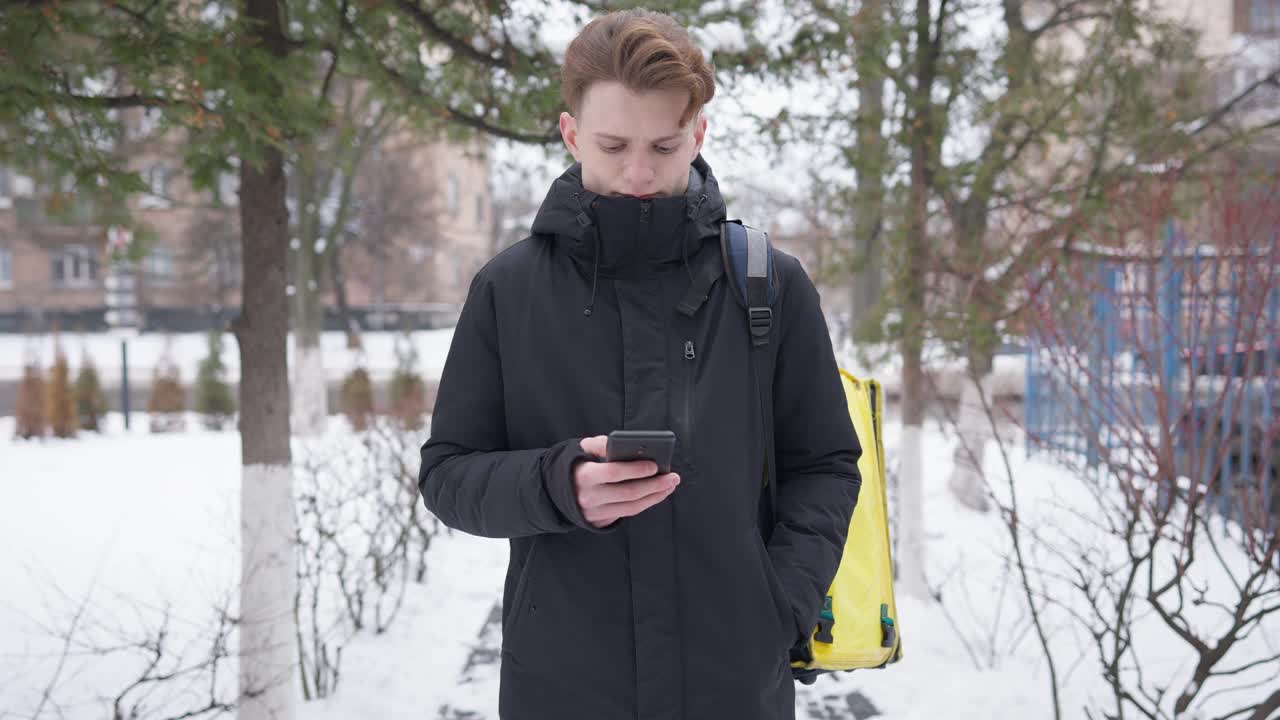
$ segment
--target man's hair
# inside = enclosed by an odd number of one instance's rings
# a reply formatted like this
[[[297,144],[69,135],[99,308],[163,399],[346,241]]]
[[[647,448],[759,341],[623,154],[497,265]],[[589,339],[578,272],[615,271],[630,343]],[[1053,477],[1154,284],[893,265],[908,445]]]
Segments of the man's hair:
[[[687,124],[715,94],[713,69],[685,29],[669,16],[644,9],[632,9],[612,13],[592,20],[568,46],[561,70],[561,95],[570,112],[577,116],[587,89],[595,82],[616,81],[635,92],[659,89],[688,91],[690,102],[680,120],[681,127]]]

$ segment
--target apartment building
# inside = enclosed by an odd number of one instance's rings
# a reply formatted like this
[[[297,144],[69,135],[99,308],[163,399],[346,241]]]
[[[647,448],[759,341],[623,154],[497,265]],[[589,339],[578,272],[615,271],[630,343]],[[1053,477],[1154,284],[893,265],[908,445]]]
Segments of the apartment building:
[[[372,164],[384,163],[380,179],[361,179],[356,192],[361,207],[372,208],[394,203],[395,222],[357,224],[337,254],[348,306],[367,326],[432,323],[435,317],[448,318],[464,298],[472,275],[491,254],[494,236],[486,144],[482,139],[460,144],[399,132],[375,150]],[[152,137],[152,118],[139,108],[125,114],[128,166],[142,176],[148,191],[128,199],[129,211],[136,223],[150,229],[145,255],[133,270],[144,329],[192,330],[211,326],[232,317],[239,302],[240,269],[237,174],[225,173],[212,190],[195,191],[184,171],[179,140]],[[0,332],[23,332],[54,328],[92,330],[106,328],[112,269],[108,228],[96,223],[94,210],[72,196],[67,182],[34,179],[0,166]],[[329,323],[336,323],[337,296],[330,282],[323,293]]]

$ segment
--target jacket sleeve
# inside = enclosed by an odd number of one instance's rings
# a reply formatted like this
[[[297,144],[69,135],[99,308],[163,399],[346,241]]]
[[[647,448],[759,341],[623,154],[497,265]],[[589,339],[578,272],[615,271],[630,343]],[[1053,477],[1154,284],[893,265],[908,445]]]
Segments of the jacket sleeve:
[[[857,464],[862,451],[851,420],[817,290],[796,260],[787,258],[794,265],[781,301],[778,356],[776,360],[773,391],[776,470],[778,484],[776,522],[768,544],[768,553],[793,610],[799,645],[813,632],[827,592],[838,568],[861,483]]]
[[[564,532],[579,528],[597,531],[581,514],[572,477],[575,461],[589,459],[576,439],[567,439],[549,448],[510,450],[507,438],[502,367],[492,284],[484,279],[484,269],[474,278],[457,324],[439,384],[428,439],[421,449],[419,490],[427,508],[447,526],[478,536],[502,538]]]

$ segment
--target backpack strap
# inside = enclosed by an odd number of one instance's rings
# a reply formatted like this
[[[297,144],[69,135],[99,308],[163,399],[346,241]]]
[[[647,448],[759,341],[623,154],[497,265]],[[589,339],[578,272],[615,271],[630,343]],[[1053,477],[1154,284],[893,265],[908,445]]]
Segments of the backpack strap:
[[[747,310],[753,348],[769,344],[773,318],[772,307],[777,295],[771,245],[766,232],[743,224],[740,220],[731,220],[721,224],[721,244],[725,270],[734,280],[739,301]]]
[[[777,491],[773,423],[772,384],[774,356],[769,345],[774,319],[772,305],[777,295],[773,267],[772,249],[766,232],[744,225],[739,220],[725,221],[721,227],[721,244],[725,273],[733,279],[736,297],[747,312],[749,336],[751,340],[748,360],[756,386],[756,397],[765,447],[763,483],[768,490],[767,513],[762,512],[761,527],[767,541],[776,520]]]
[[[760,514],[760,525],[766,544],[777,521],[777,487],[774,438],[772,390],[775,356],[770,344],[774,321],[773,305],[778,296],[772,249],[767,233],[732,219],[721,224],[721,243],[725,274],[732,278],[736,290],[734,294],[747,312],[750,346],[748,360],[756,386],[756,396],[765,447],[763,483],[767,489],[767,506]],[[789,653],[791,660],[807,664],[814,659],[808,637],[798,638]],[[792,667],[793,677],[810,685],[820,671],[806,671]]]

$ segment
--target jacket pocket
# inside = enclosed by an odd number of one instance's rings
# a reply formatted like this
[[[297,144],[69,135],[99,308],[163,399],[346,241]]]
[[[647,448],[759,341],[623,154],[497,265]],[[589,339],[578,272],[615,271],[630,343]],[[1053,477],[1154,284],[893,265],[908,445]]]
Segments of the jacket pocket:
[[[752,533],[753,541],[767,589],[770,595],[778,634],[784,650],[790,649],[798,640],[794,627],[793,614],[789,601],[775,572],[773,565],[763,541],[758,532],[753,529]]]
[[[537,569],[536,564],[539,554],[540,544],[536,536],[531,539],[531,545],[512,599],[512,607],[507,626],[507,635],[504,639],[504,644],[514,641],[525,619],[533,610],[533,599],[532,586]]]

